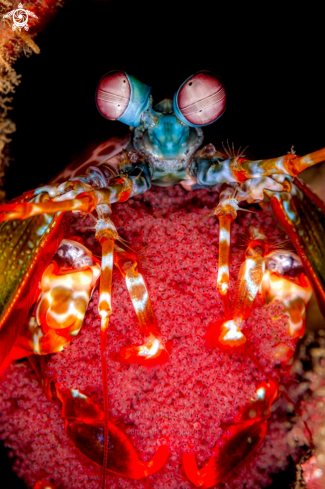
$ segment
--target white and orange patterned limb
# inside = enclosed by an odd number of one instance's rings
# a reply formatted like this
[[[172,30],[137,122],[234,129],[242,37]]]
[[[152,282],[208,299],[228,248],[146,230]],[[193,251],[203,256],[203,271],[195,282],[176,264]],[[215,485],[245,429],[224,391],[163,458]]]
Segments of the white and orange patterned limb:
[[[224,322],[221,327],[220,335],[218,340],[222,345],[233,347],[242,345],[246,342],[246,338],[241,329],[241,325],[244,320],[248,318],[252,310],[253,304],[262,282],[265,269],[265,256],[268,250],[268,242],[266,237],[262,230],[254,227],[250,226],[248,230],[249,234],[249,242],[245,254],[245,260],[239,272],[238,281],[239,284],[236,298],[232,318]]]
[[[261,285],[261,292],[267,305],[277,300],[283,307],[283,311],[288,317],[288,336],[295,338],[299,338],[303,336],[305,330],[306,314],[306,309],[312,294],[312,288],[310,282],[305,273],[300,259],[296,253],[289,251],[282,251],[278,250],[267,255],[266,260],[266,268]],[[285,345],[280,345],[278,356],[282,357],[286,349]]]
[[[147,286],[142,275],[137,269],[137,260],[135,255],[120,248],[116,244],[115,249],[115,262],[125,280],[126,284],[139,324],[141,332],[144,338],[144,342],[141,346],[127,347],[122,348],[119,353],[115,356],[115,360],[125,363],[137,363],[145,365],[153,365],[157,363],[163,363],[168,357],[168,353],[164,344],[160,338],[153,311]]]
[[[101,356],[102,376],[105,420],[104,425],[104,443],[103,466],[103,487],[105,487],[106,471],[108,460],[108,442],[109,432],[108,430],[109,416],[108,382],[107,367],[107,362],[105,354],[107,343],[107,333],[110,317],[112,313],[111,296],[113,267],[114,259],[114,244],[116,239],[118,239],[118,234],[115,226],[104,211],[103,206],[99,206],[98,211],[98,215],[104,217],[98,220],[96,224],[96,237],[100,244],[102,249],[101,271],[99,297],[98,309],[101,320],[101,332],[100,336],[101,340]]]
[[[212,214],[217,216],[219,220],[219,261],[218,265],[217,288],[222,297],[224,307],[225,317],[229,319],[229,299],[228,295],[229,283],[229,260],[231,228],[231,223],[237,217],[238,202],[234,195],[234,187],[228,186],[220,192],[219,204]]]
[[[17,359],[33,353],[42,355],[59,352],[78,334],[82,326],[87,306],[100,275],[100,267],[88,249],[80,242],[69,239],[63,239],[59,248],[50,265],[45,269],[40,282],[40,294],[35,306],[34,311],[27,319],[25,324],[12,349],[10,359]]]

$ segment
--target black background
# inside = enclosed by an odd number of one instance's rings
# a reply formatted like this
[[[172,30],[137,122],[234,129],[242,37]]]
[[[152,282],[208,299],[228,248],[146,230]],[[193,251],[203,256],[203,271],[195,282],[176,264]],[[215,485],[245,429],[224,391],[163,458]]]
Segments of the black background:
[[[252,2],[225,3],[217,1],[183,1],[165,2],[68,0],[65,6],[37,40],[42,54],[17,61],[16,70],[23,75],[21,86],[16,89],[15,108],[11,115],[17,126],[11,147],[12,165],[7,171],[6,186],[8,200],[47,181],[60,171],[90,144],[102,142],[115,134],[127,131],[127,127],[118,122],[110,122],[101,117],[94,104],[94,90],[101,76],[110,69],[121,68],[153,87],[153,95],[156,102],[173,94],[187,77],[201,69],[212,70],[221,76],[227,91],[227,111],[221,119],[205,129],[206,141],[220,145],[222,141],[234,142],[236,147],[250,145],[246,153],[249,157],[264,158],[279,156],[286,153],[293,144],[298,154],[305,154],[325,146],[324,44],[320,12],[305,3],[299,8],[293,3],[262,2],[252,7]],[[275,487],[289,487],[288,481],[293,474],[292,466],[287,475],[281,474],[276,481]],[[11,480],[5,488],[21,487],[17,481]]]
[[[301,9],[265,2],[253,8],[245,2],[235,4],[216,1],[202,1],[147,2],[122,0],[110,1],[70,0],[46,29],[38,38],[41,54],[19,60],[16,70],[23,75],[21,86],[17,88],[13,118],[17,125],[17,131],[13,138],[11,153],[14,160],[7,173],[6,185],[8,198],[20,195],[24,191],[46,182],[62,169],[90,144],[102,142],[120,131],[124,132],[129,129],[120,122],[108,122],[97,111],[94,101],[94,91],[101,76],[110,69],[121,68],[153,87],[153,95],[156,102],[167,97],[171,98],[180,85],[188,76],[202,69],[212,70],[222,77],[227,91],[227,111],[216,123],[205,128],[206,142],[213,142],[219,145],[227,139],[237,147],[249,145],[247,156],[257,158],[275,157],[287,153],[293,144],[298,154],[303,155],[325,146],[324,42],[318,21],[322,13],[311,10],[305,3]]]

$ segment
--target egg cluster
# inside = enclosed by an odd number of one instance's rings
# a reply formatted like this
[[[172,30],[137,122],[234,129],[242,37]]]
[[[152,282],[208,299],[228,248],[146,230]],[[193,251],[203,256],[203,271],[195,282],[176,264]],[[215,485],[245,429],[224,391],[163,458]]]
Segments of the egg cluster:
[[[208,459],[222,433],[254,395],[257,385],[268,377],[281,375],[281,366],[275,353],[279,345],[284,344],[294,351],[295,340],[287,336],[288,320],[277,302],[266,308],[258,295],[251,315],[243,327],[247,340],[245,347],[229,350],[209,348],[205,337],[207,328],[217,320],[223,318],[223,306],[216,289],[218,257],[218,220],[214,217],[203,219],[218,203],[218,194],[202,190],[189,193],[178,187],[170,189],[158,189],[114,207],[112,217],[120,234],[138,254],[139,271],[144,275],[162,341],[170,346],[168,362],[151,367],[134,364],[122,365],[114,360],[114,354],[123,347],[142,344],[143,340],[124,280],[118,270],[114,270],[112,296],[113,314],[110,322],[107,350],[110,416],[128,436],[143,461],[150,461],[163,437],[168,439],[170,456],[163,469],[145,480],[133,481],[108,474],[108,486],[113,489],[122,488],[189,489],[195,486],[187,480],[182,465],[182,452],[194,449],[199,468]],[[15,469],[30,485],[43,476],[51,477],[57,488],[100,488],[100,469],[78,452],[65,434],[59,407],[46,399],[29,366],[23,363],[9,367],[3,378],[0,399],[1,436],[16,456]],[[95,290],[88,307],[82,330],[64,351],[50,356],[47,362],[47,375],[57,380],[62,388],[80,389],[103,409],[100,359],[99,318],[97,310],[98,294]],[[254,457],[218,487],[237,488],[258,488],[269,483],[269,474],[286,465],[286,457],[292,450],[286,442],[285,415],[275,412],[269,422],[269,428],[264,442]],[[232,226],[230,272],[230,302],[234,299],[238,270],[244,259],[243,236],[248,225],[262,226],[271,242],[280,238],[281,233],[270,211],[265,210],[256,214],[241,214]]]

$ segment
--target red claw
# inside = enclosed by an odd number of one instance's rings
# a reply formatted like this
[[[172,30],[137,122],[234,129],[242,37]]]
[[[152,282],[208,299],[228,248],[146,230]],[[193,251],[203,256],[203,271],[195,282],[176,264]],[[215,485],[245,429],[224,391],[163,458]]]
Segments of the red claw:
[[[109,422],[108,425],[109,438],[107,470],[112,473],[132,479],[137,480],[148,477],[162,468],[166,462],[169,454],[168,445],[163,445],[159,446],[151,461],[146,463],[140,460],[133,446],[124,433],[113,424]],[[88,424],[78,420],[66,420],[65,427],[67,434],[78,450],[90,460],[102,467],[103,461],[104,427],[103,423],[94,424],[96,423]]]
[[[144,344],[140,346],[128,347],[123,347],[119,352],[110,354],[110,358],[115,361],[119,362],[122,364],[137,364],[151,367],[165,363],[168,359],[170,352],[170,343],[163,344],[159,339],[152,335],[150,336]]]
[[[252,421],[256,422],[270,417],[271,413],[271,407],[274,401],[278,395],[278,383],[274,380],[270,379],[259,384],[255,392],[255,398],[252,398],[235,420],[238,423],[242,423],[248,421]]]
[[[104,420],[104,414],[102,410],[88,397],[76,389],[60,389],[59,384],[56,384],[56,393],[58,397],[62,403],[62,417],[66,419],[79,419],[86,423],[91,423],[94,421],[100,421]]]
[[[198,470],[194,453],[183,453],[183,463],[184,469],[189,480],[197,487],[208,489],[228,477],[234,469],[238,469],[247,459],[260,445],[264,438],[267,428],[267,420],[255,422],[249,421],[241,424],[230,426],[224,433],[215,448],[214,453],[206,464],[200,470]]]
[[[239,468],[255,450],[259,447],[263,440],[267,429],[267,419],[271,414],[271,406],[278,394],[278,386],[275,381],[271,380],[259,383],[255,395],[234,420],[234,424],[226,428],[223,434],[215,446],[213,454],[205,465],[199,470],[196,463],[195,454],[192,452],[183,454],[183,463],[184,469],[189,480],[198,487],[206,489],[211,487],[220,482],[229,476],[233,470]]]
[[[65,418],[65,428],[68,435],[78,450],[90,460],[101,467],[103,466],[104,444],[104,413],[90,398],[78,390],[68,389],[60,389],[58,382],[56,388],[57,395],[62,403],[62,417]],[[162,468],[166,462],[169,454],[168,446],[164,439],[161,443],[150,462],[144,462],[140,460],[137,453],[125,433],[114,424],[108,421],[108,459],[107,470],[112,473],[122,476],[137,480],[148,477]]]

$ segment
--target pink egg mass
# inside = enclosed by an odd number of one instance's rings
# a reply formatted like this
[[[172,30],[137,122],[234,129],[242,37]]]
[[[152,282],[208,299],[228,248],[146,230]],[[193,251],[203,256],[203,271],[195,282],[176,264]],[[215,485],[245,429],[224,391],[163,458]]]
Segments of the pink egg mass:
[[[288,366],[298,338],[290,332],[290,317],[278,300],[266,305],[262,295],[258,294],[249,317],[241,327],[247,341],[235,349],[211,340],[211,332],[224,317],[222,298],[216,293],[219,234],[218,222],[215,216],[204,219],[218,203],[218,194],[203,190],[188,192],[178,187],[152,190],[126,203],[114,205],[114,219],[119,233],[138,255],[138,269],[145,278],[161,341],[166,347],[166,356],[151,365],[122,361],[118,352],[144,342],[124,279],[116,268],[113,273],[112,304],[113,312],[108,331],[106,355],[108,363],[109,420],[118,435],[111,435],[108,455],[107,488],[191,489],[195,487],[258,488],[270,485],[269,475],[286,467],[288,454],[297,456],[297,451],[288,441],[285,409],[278,408],[280,387],[285,390],[292,384]],[[14,470],[32,487],[44,478],[57,489],[101,488],[102,469],[100,465],[103,440],[103,405],[98,305],[98,290],[94,291],[89,304],[82,329],[62,351],[38,359],[33,355],[30,362],[14,363],[2,374],[0,398],[1,437],[15,457]],[[237,292],[236,277],[245,258],[245,245],[241,237],[249,226],[262,227],[270,242],[280,241],[282,234],[268,207],[258,214],[242,213],[233,225],[231,238],[230,281],[229,296],[232,305]],[[70,225],[66,238],[77,235],[76,218]],[[90,233],[84,243],[95,253],[95,242]],[[145,477],[137,477],[136,464],[143,469]],[[80,441],[81,426],[87,428],[85,437]],[[117,446],[123,437],[124,454]],[[123,471],[134,476],[121,477]]]

